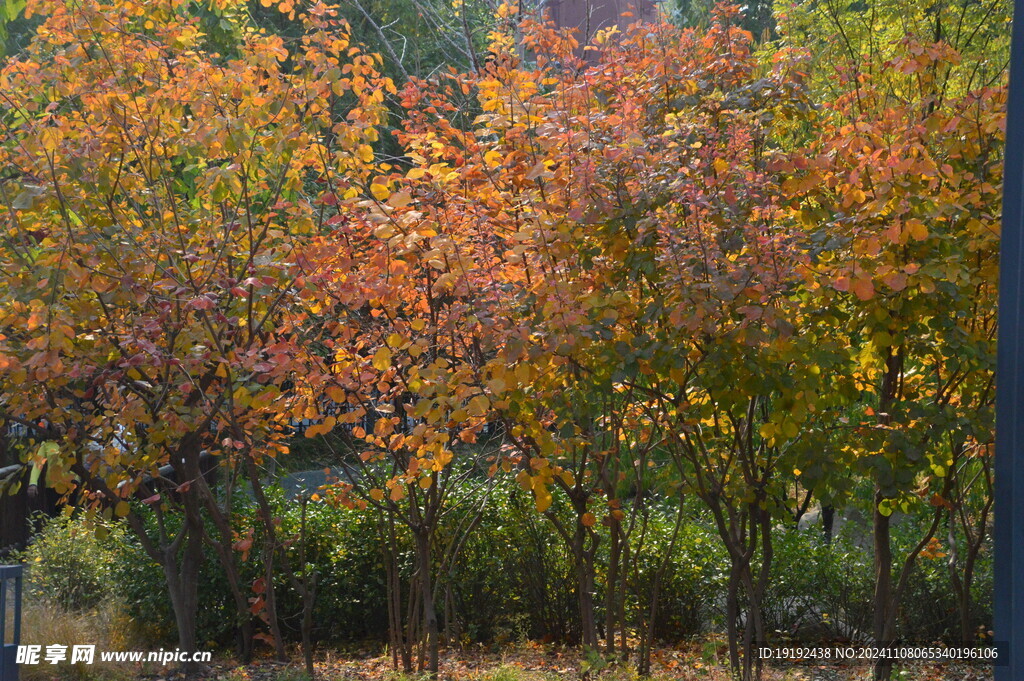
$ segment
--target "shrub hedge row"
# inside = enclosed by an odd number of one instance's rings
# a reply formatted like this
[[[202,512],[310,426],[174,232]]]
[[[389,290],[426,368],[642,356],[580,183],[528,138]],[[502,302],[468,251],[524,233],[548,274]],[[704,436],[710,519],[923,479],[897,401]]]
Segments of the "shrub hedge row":
[[[525,639],[572,642],[579,634],[572,562],[545,519],[537,515],[525,493],[500,489],[494,492],[476,529],[441,582],[438,604],[448,642],[498,645]],[[144,637],[156,644],[174,644],[174,620],[160,568],[149,560],[133,536],[122,527],[106,527],[98,534],[86,519],[68,515],[52,519],[23,557],[30,567],[30,584],[37,595],[71,610],[87,609],[106,599],[119,600]],[[869,629],[872,576],[871,552],[842,531],[831,543],[825,542],[819,528],[776,527],[772,577],[765,604],[765,619],[776,636],[805,640],[853,640]],[[386,586],[380,527],[372,514],[312,502],[307,509],[307,568],[319,572],[315,619],[317,640],[336,644],[387,640]],[[724,629],[724,597],[728,560],[711,523],[694,508],[681,531],[661,585],[656,638],[675,643]],[[918,559],[899,618],[900,637],[914,641],[956,640],[958,615],[944,556]],[[209,549],[200,586],[199,641],[216,647],[232,645],[234,611],[225,578],[213,551]],[[629,583],[627,618],[649,602],[654,573],[671,540],[674,517],[653,503],[646,527],[645,550]],[[250,584],[262,575],[259,526],[251,500],[240,494],[236,501],[240,529],[253,528],[254,543],[243,563],[243,574]],[[975,620],[987,625],[991,618],[991,551],[983,552],[974,587]],[[284,635],[298,640],[301,603],[282,575],[276,586]],[[284,536],[298,534],[299,506],[278,489],[271,494]],[[914,522],[895,526],[896,546],[911,545]],[[400,569],[408,576],[412,562],[410,550],[399,558]]]

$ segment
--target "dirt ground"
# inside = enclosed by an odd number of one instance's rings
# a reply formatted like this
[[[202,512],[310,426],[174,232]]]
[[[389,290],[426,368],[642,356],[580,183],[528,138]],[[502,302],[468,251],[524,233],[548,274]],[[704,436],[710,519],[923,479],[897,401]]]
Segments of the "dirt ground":
[[[477,650],[448,651],[442,655],[441,678],[452,681],[555,681],[561,679],[578,679],[582,681],[635,681],[638,677],[633,667],[621,664],[606,664],[599,660],[584,661],[576,650],[538,644],[500,652]],[[695,648],[661,649],[654,654],[652,677],[656,680],[730,681],[731,677],[719,651]],[[316,661],[316,681],[412,681],[420,677],[395,673],[390,656],[354,653],[344,656],[321,652]],[[301,681],[306,678],[297,655],[290,665],[263,659],[244,666],[229,660],[218,660],[196,678],[204,681]],[[897,666],[892,675],[893,681],[990,681],[993,676],[992,667],[982,665],[909,663]],[[872,675],[869,665],[843,666],[832,664],[766,668],[762,677],[764,681],[869,681]],[[140,670],[135,677],[139,681],[179,681],[183,675],[165,670]]]

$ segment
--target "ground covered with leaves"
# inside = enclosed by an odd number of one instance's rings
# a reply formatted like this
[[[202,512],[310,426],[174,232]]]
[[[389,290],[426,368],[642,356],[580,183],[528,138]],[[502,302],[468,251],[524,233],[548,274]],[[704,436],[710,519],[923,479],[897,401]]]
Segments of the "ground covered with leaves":
[[[632,681],[639,678],[633,665],[602,662],[599,658],[586,659],[573,649],[530,644],[516,649],[498,652],[479,650],[448,651],[441,658],[441,678],[456,681],[554,681],[558,679],[583,679],[595,681]],[[725,651],[698,645],[661,649],[654,654],[651,678],[657,681],[672,679],[711,681],[729,681],[730,677]],[[419,678],[394,672],[390,656],[374,656],[368,653],[343,656],[331,653],[319,656],[316,665],[317,679],[329,681],[413,681]],[[307,677],[298,665],[262,660],[246,665],[227,659],[215,661],[200,677],[204,681],[298,681]],[[869,681],[872,669],[865,665],[852,666],[831,665],[796,665],[765,668],[764,681]],[[992,678],[992,667],[978,665],[910,663],[894,670],[893,678],[903,681],[985,681]],[[177,681],[184,677],[179,673],[162,673],[150,671],[137,675],[138,681]]]

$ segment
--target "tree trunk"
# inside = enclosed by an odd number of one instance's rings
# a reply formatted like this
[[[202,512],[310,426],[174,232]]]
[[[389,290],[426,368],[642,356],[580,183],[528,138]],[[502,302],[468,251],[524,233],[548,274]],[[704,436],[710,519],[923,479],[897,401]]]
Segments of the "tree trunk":
[[[265,606],[267,617],[267,622],[273,641],[276,659],[285,663],[289,658],[285,649],[278,616],[276,601],[276,591],[274,583],[275,542],[272,536],[265,537],[263,553],[265,590]]]
[[[668,548],[654,576],[648,618],[644,623],[641,616],[640,636],[640,643],[638,653],[638,669],[640,676],[646,677],[650,675],[651,665],[651,652],[656,629],[661,583],[672,559],[684,517],[681,502],[677,512],[676,521]]]
[[[584,648],[597,650],[598,646],[598,638],[595,611],[593,599],[594,581],[593,573],[588,560],[582,559],[577,561],[578,604],[580,613],[582,642]]]
[[[822,507],[821,514],[824,537],[826,544],[831,544],[833,537],[835,510],[834,506],[830,505],[826,505]]]
[[[401,581],[396,556],[396,548],[393,541],[389,547],[385,561],[387,582],[387,596],[390,640],[392,649],[393,666],[397,670],[400,664],[404,673],[411,674],[413,670],[411,652],[401,619],[402,604]]]
[[[738,675],[741,667],[739,653],[739,638],[737,621],[739,614],[738,594],[740,583],[739,569],[736,562],[732,561],[727,585],[726,602],[726,616],[727,638],[729,651],[730,667],[734,675]]]
[[[618,533],[618,522],[612,518],[610,531],[609,563],[608,568],[605,599],[605,651],[608,656],[614,655],[616,648],[617,617],[619,610],[616,604],[617,602],[621,547],[620,537]]]
[[[751,610],[754,620],[757,645],[765,645],[767,641],[763,618],[763,609],[764,595],[770,578],[772,562],[774,558],[774,547],[771,534],[772,529],[771,516],[767,510],[763,510],[758,506],[753,506],[752,511],[757,516],[761,534],[761,563],[757,582],[752,589],[751,600]],[[755,677],[759,680],[762,676],[763,662],[759,655],[756,660]],[[748,649],[747,654],[752,656],[752,650]]]
[[[303,595],[303,618],[301,628],[301,633],[303,644],[303,653],[307,674],[310,680],[313,681],[314,677],[313,646],[312,638],[313,618],[313,609],[315,602],[316,577],[314,576],[307,585],[305,593]]]
[[[197,626],[199,574],[203,561],[203,536],[193,528],[188,527],[180,564],[173,546],[165,550],[162,565],[174,614],[178,633],[179,647],[182,652],[193,653],[197,651]],[[190,660],[181,666],[187,675],[193,675],[198,669],[198,665]]]
[[[225,572],[236,610],[238,630],[238,641],[237,646],[239,657],[243,663],[249,662],[252,656],[254,631],[250,608],[246,595],[241,586],[241,579],[233,546],[233,538],[229,518],[231,509],[229,505],[226,509],[219,505],[213,491],[201,476],[197,482],[208,511],[220,538],[216,541],[209,541],[217,553],[220,562]]]
[[[416,539],[419,579],[422,601],[423,641],[426,651],[426,670],[432,679],[437,679],[439,675],[439,630],[434,601],[431,574],[431,566],[430,536],[428,528],[423,528],[416,532]]]
[[[876,490],[873,514],[873,532],[875,585],[873,597],[873,621],[872,630],[875,646],[889,646],[891,635],[889,629],[890,611],[893,606],[891,597],[892,557],[890,538],[890,516],[882,514],[878,505],[884,498],[880,491]],[[877,661],[874,667],[873,678],[877,681],[887,681],[891,675],[892,663],[887,657]]]

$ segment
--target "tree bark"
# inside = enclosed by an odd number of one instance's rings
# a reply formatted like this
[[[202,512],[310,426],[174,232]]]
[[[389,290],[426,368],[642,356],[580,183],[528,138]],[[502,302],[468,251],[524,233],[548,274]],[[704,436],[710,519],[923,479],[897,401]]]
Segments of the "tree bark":
[[[439,630],[434,601],[431,574],[431,558],[429,529],[424,527],[416,531],[416,539],[419,579],[422,601],[423,614],[424,638],[423,642],[426,648],[426,670],[432,679],[437,679],[439,674]]]
[[[611,521],[610,534],[609,561],[605,597],[605,651],[607,655],[614,655],[616,647],[617,616],[619,612],[617,605],[619,574],[621,550],[618,521],[613,518]]]
[[[890,618],[890,610],[893,606],[891,600],[892,558],[890,539],[891,517],[883,514],[879,508],[879,504],[884,498],[880,490],[876,490],[874,499],[873,522],[874,566],[875,584],[873,596],[873,608],[872,633],[875,645],[884,646],[889,644],[890,634],[887,624]],[[888,659],[881,659],[874,665],[873,678],[877,681],[887,680],[891,674],[892,664]]]
[[[823,533],[826,544],[831,544],[833,537],[835,510],[834,506],[830,505],[824,505],[821,511]]]
[[[203,561],[203,536],[192,528],[187,528],[180,565],[178,561],[176,546],[172,545],[166,548],[161,562],[167,584],[178,633],[178,644],[182,652],[193,653],[197,650],[197,626],[199,574]],[[197,663],[190,661],[181,665],[187,676],[194,674],[199,668]]]

